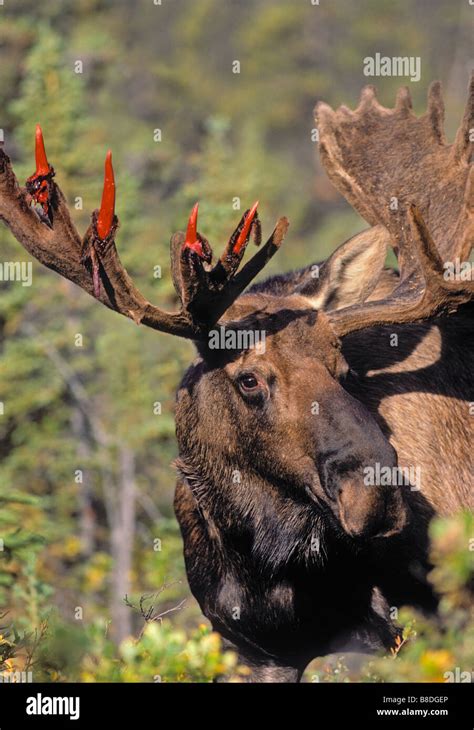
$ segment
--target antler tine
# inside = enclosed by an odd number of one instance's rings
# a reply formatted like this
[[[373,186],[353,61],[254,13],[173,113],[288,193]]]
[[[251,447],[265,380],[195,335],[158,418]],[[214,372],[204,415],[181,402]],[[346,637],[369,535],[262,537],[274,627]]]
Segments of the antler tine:
[[[472,131],[474,127],[474,70],[470,78],[468,97],[462,121],[456,135],[452,150],[452,160],[457,164],[461,163],[468,164],[473,147]]]
[[[411,233],[411,237],[416,253],[420,277],[417,281],[412,277],[404,278],[389,298],[381,301],[375,301],[330,312],[327,315],[335,332],[341,337],[353,332],[370,327],[391,324],[411,323],[428,319],[443,314],[453,313],[460,306],[472,300],[474,293],[474,283],[467,281],[452,282],[445,279],[443,265],[434,242],[417,207],[411,204],[404,214]]]
[[[405,86],[398,89],[396,96],[395,110],[399,112],[407,115],[412,113],[412,100],[410,91],[408,87]]]
[[[360,95],[358,107],[356,109],[356,113],[362,113],[371,109],[372,108],[376,108],[380,109],[382,108],[378,101],[376,93],[376,87],[373,85],[367,85],[362,88]]]
[[[230,282],[228,295],[229,303],[222,311],[223,314],[230,305],[244,290],[248,285],[266,265],[278,250],[283,242],[289,227],[289,220],[285,217],[280,217],[271,235],[267,241],[260,249],[243,267]]]
[[[226,310],[279,247],[282,237],[274,233],[263,249],[236,274],[236,266],[217,282],[214,270],[210,271],[203,267],[210,264],[212,252],[208,243],[196,230],[197,208],[193,212],[188,231],[189,236],[196,236],[195,241],[188,241],[184,234],[176,234],[171,240],[172,274],[176,289],[181,298],[181,310],[176,312],[167,312],[151,304],[135,286],[121,262],[115,244],[115,236],[119,222],[114,212],[115,188],[111,154],[106,156],[103,197],[100,210],[93,211],[91,223],[82,241],[71,219],[64,195],[53,179],[54,170],[48,165],[42,141],[39,147],[37,134],[37,156],[41,169],[29,178],[26,190],[20,188],[7,155],[0,148],[0,217],[27,251],[41,263],[74,283],[108,307],[140,324],[168,333],[191,339],[205,339],[208,330]],[[39,213],[31,207],[32,198],[43,206],[43,213]],[[240,241],[239,264],[246,246]],[[250,224],[245,232],[244,239],[251,229]]]
[[[446,143],[445,131],[444,130],[445,108],[442,96],[442,85],[438,80],[431,83],[428,92],[428,113],[430,120],[432,130],[436,140],[443,145]]]

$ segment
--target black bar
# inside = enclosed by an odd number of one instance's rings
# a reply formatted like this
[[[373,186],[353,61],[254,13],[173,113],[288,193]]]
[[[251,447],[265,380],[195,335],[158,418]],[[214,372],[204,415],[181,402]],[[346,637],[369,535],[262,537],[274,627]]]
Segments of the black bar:
[[[362,727],[416,727],[422,728],[441,727],[470,730],[474,727],[473,694],[472,684],[379,684],[351,683],[343,684],[321,683],[293,685],[231,684],[175,684],[167,683],[145,684],[57,684],[19,684],[0,684],[0,730],[39,728],[89,728],[104,720],[121,728],[132,723],[131,728],[146,727],[157,729],[175,723],[178,728],[187,717],[194,724],[223,727],[230,721],[234,727],[238,720],[255,725],[256,717],[266,730],[274,716],[281,724],[285,715],[295,730],[310,723],[310,727],[352,727],[364,723]],[[55,708],[74,713],[79,708],[79,718],[74,720],[67,715],[28,715],[25,708],[38,709],[38,696],[42,710],[54,709],[49,698],[79,698],[79,705],[62,703]]]

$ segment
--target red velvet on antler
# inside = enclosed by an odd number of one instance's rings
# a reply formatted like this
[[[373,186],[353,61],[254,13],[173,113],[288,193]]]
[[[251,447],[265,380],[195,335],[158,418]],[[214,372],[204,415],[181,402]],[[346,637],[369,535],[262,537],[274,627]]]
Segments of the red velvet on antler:
[[[112,155],[111,150],[107,151],[105,162],[104,177],[104,181],[101,205],[97,220],[97,233],[102,240],[106,239],[111,230],[115,212],[115,185],[114,172],[112,164]]]
[[[241,250],[245,245],[248,239],[250,233],[251,227],[255,217],[259,203],[259,201],[256,201],[246,216],[244,224],[240,233],[234,245],[233,249],[233,253],[240,254]]]
[[[36,203],[41,205],[44,214],[48,219],[51,224],[52,222],[50,207],[51,185],[51,181],[55,174],[53,167],[49,165],[46,154],[43,136],[41,126],[37,123],[35,137],[35,151],[36,169],[34,174],[30,176],[26,182],[26,187],[28,192]]]
[[[111,154],[107,152],[103,193],[100,210],[93,211],[91,223],[82,240],[70,215],[65,197],[53,178],[54,171],[47,161],[41,130],[38,126],[36,134],[36,172],[27,180],[26,191],[19,186],[7,155],[0,146],[0,217],[27,251],[45,265],[76,284],[110,308],[133,320],[160,331],[197,340],[207,340],[209,331],[279,249],[288,227],[287,218],[281,218],[264,246],[240,268],[249,234],[254,231],[257,244],[260,238],[259,223],[256,212],[246,212],[225,248],[223,254],[212,267],[212,250],[210,244],[197,230],[197,205],[193,208],[186,233],[178,232],[171,239],[171,274],[181,305],[178,311],[168,312],[150,303],[137,288],[121,263],[115,243],[118,220],[114,212],[115,186]],[[42,212],[30,206],[32,199],[44,206]]]
[[[36,169],[35,176],[46,176],[50,171],[50,166],[47,159],[44,142],[42,131],[40,124],[36,124],[35,143],[35,149]]]
[[[201,258],[205,259],[205,254],[203,248],[202,243],[199,239],[197,231],[197,224],[199,203],[196,203],[191,212],[188,222],[184,247],[192,250]]]

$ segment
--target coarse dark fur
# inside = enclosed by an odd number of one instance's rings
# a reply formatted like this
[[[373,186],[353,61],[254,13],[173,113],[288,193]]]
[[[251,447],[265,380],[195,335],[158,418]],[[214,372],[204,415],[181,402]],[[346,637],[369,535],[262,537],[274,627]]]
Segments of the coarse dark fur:
[[[393,645],[397,630],[389,615],[389,607],[410,603],[433,610],[437,602],[427,582],[427,524],[433,513],[449,513],[472,504],[466,416],[468,403],[472,398],[472,321],[467,308],[448,320],[399,328],[399,348],[390,347],[390,337],[398,328],[376,328],[347,336],[341,352],[326,326],[323,312],[309,312],[291,291],[301,276],[300,272],[260,284],[236,302],[232,312],[246,326],[267,329],[266,353],[203,351],[183,379],[177,402],[177,433],[180,450],[175,508],[184,539],[186,566],[191,589],[215,629],[240,653],[241,660],[251,666],[253,681],[296,681],[311,658],[344,648],[369,650]],[[358,474],[361,464],[390,463],[389,441],[397,452],[399,465],[418,464],[422,475],[421,490],[408,487],[369,490],[358,478],[349,485],[351,504],[359,503],[361,523],[347,525],[333,502],[347,473]],[[266,401],[247,402],[236,387],[236,375],[243,369],[262,372],[271,389]],[[320,403],[319,416],[310,415],[313,402]],[[324,470],[333,458],[331,478]]]

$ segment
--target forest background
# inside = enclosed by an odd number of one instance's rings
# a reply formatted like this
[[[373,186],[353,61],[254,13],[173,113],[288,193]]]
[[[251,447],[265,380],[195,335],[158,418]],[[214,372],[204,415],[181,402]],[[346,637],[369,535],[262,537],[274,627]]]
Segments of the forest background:
[[[82,232],[100,199],[105,151],[112,148],[117,181],[118,245],[123,262],[147,298],[170,309],[175,303],[170,279],[168,246],[171,232],[184,228],[192,205],[200,200],[200,229],[217,249],[225,243],[244,210],[258,198],[265,236],[279,215],[287,215],[292,223],[287,240],[265,274],[320,260],[365,225],[329,183],[317,157],[312,110],[317,100],[355,106],[362,85],[376,82],[381,103],[391,107],[398,86],[409,85],[416,113],[422,113],[430,80],[443,80],[450,139],[461,116],[471,66],[474,8],[467,0],[346,0],[313,2],[309,0],[68,0],[38,3],[34,0],[6,0],[0,4],[0,133],[21,182],[34,171],[34,124],[41,122],[49,158]],[[0,671],[29,670],[37,680],[206,681],[236,665],[233,655],[222,654],[187,586],[179,532],[172,508],[176,449],[173,414],[174,392],[194,350],[191,344],[137,326],[98,305],[84,293],[33,261],[33,286],[0,280]],[[316,662],[306,675],[314,681],[402,679],[442,679],[451,666],[473,667],[472,551],[466,547],[474,531],[470,516],[434,526],[438,583],[445,595],[444,629],[410,613],[405,616],[407,648],[353,670],[343,657]],[[363,58],[377,54],[421,58],[421,81],[389,77],[369,79],[363,74]],[[7,230],[0,227],[1,261],[30,261]]]

